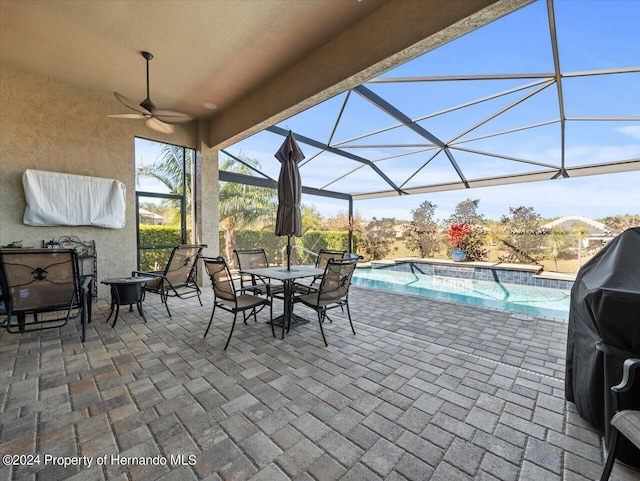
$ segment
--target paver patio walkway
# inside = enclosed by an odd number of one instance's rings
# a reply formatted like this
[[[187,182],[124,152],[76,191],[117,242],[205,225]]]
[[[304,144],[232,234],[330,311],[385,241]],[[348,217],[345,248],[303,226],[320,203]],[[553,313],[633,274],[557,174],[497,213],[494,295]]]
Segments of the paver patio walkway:
[[[210,313],[212,295],[207,291],[202,308],[196,300],[173,302],[173,318],[169,318],[156,296],[145,301],[146,325],[135,313],[124,313],[114,330],[103,321],[109,308],[103,300],[94,308],[94,319],[83,347],[75,325],[58,331],[21,335],[0,334],[0,390],[2,394],[0,454],[39,454],[41,464],[32,466],[0,466],[0,480],[156,480],[346,481],[495,480],[597,480],[603,465],[601,439],[563,399],[564,354],[567,323],[542,319],[520,320],[505,312],[353,287],[351,305],[357,336],[353,336],[343,315],[339,311],[325,329],[330,346],[325,348],[316,322],[295,328],[285,340],[273,339],[264,312],[257,316],[262,323],[237,326],[228,351],[222,351],[230,326],[230,314],[220,311],[206,340],[202,338]],[[92,461],[92,465],[62,467],[44,463],[44,455]],[[636,473],[617,465],[611,480],[639,479]],[[161,464],[141,466],[121,465],[143,457]],[[312,311],[295,308],[312,319]]]

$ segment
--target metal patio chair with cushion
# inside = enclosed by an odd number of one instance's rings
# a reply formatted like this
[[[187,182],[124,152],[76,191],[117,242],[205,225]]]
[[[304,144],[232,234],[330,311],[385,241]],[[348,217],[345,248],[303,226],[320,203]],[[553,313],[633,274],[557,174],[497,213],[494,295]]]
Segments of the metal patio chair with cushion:
[[[297,296],[294,298],[294,302],[300,302],[316,311],[318,318],[321,332],[325,345],[328,346],[322,325],[327,315],[327,311],[339,307],[346,308],[348,318],[353,334],[356,335],[352,322],[348,304],[348,294],[351,281],[356,265],[358,259],[332,259],[327,262],[318,290],[310,293]]]
[[[243,318],[245,325],[247,319],[246,312],[250,310],[257,323],[256,308],[270,305],[270,310],[271,330],[275,338],[275,333],[273,325],[273,314],[272,303],[270,299],[269,286],[266,286],[267,293],[267,297],[262,297],[255,295],[244,293],[247,291],[253,291],[253,286],[250,285],[244,288],[236,289],[232,276],[224,258],[221,257],[213,258],[202,257],[205,271],[210,278],[214,294],[214,303],[212,313],[204,337],[208,334],[217,307],[234,314],[233,322],[230,333],[224,348],[226,351],[234,330],[238,312],[243,312]]]
[[[82,329],[82,341],[85,342],[87,322],[91,320],[88,305],[91,301],[89,291],[92,279],[89,275],[81,282],[76,251],[72,249],[0,249],[0,283],[7,316],[5,328],[11,333],[18,333],[62,327],[71,319],[80,318]]]
[[[172,316],[168,306],[168,297],[176,297],[182,299],[192,298],[197,296],[201,306],[203,305],[200,297],[201,291],[197,283],[197,261],[203,249],[208,246],[203,245],[183,245],[175,246],[170,255],[166,268],[162,271],[133,271],[131,276],[143,276],[154,277],[154,280],[144,285],[144,289],[145,293],[159,294],[164,305],[170,318]]]
[[[633,443],[640,454],[640,411],[633,409],[622,409],[620,396],[624,393],[628,393],[633,387],[637,385],[637,371],[640,367],[640,359],[636,358],[630,358],[625,360],[623,367],[623,376],[621,382],[617,385],[611,387],[611,396],[613,412],[614,414],[611,420],[611,435],[607,460],[601,477],[601,481],[608,480],[614,465],[619,444],[618,440],[620,434]]]
[[[241,274],[240,279],[241,283],[241,287],[251,291],[258,295],[267,295],[267,290],[271,296],[281,297],[284,289],[283,284],[271,282],[271,279],[266,279],[256,275]],[[269,267],[267,256],[264,249],[252,249],[250,250],[234,250],[239,270],[265,268]]]

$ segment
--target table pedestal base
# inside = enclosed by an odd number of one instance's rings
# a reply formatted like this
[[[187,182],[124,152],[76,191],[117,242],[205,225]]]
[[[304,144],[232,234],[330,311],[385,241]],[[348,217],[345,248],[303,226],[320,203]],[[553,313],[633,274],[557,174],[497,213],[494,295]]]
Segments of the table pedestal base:
[[[302,325],[311,322],[307,319],[292,313],[291,316],[291,327]],[[284,315],[279,315],[273,319],[273,325],[277,327],[283,327]]]
[[[120,304],[116,302],[112,301],[110,313],[105,322],[109,321],[115,310],[115,316],[113,320],[112,327],[115,327],[117,320],[119,316],[119,311],[120,305],[126,305],[124,304]],[[147,320],[143,312],[142,307],[141,301],[135,303],[129,304],[129,312],[132,312],[133,308],[133,305],[136,305],[138,312],[143,319],[146,324]]]

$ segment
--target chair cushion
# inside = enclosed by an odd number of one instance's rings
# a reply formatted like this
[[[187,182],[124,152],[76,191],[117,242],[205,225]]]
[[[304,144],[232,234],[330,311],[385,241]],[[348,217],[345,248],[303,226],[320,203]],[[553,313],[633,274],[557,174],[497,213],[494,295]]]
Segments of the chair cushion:
[[[611,424],[637,447],[640,449],[640,411],[634,410],[625,410],[617,413],[611,420]]]

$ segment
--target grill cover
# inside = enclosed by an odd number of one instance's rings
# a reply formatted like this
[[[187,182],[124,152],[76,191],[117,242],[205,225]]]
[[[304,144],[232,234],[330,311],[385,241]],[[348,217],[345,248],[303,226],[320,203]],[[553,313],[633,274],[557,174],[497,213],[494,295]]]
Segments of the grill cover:
[[[48,226],[67,225],[74,226],[87,225],[107,228],[120,229],[125,227],[126,188],[124,184],[116,180],[69,174],[27,169],[23,175],[23,182],[25,197],[27,205],[23,217],[23,224],[34,226]]]
[[[613,240],[580,269],[571,292],[566,363],[565,396],[567,400],[575,403],[578,413],[593,426],[606,434],[607,444],[610,436],[610,419],[613,414],[611,403],[610,387],[620,383],[622,376],[622,365],[627,357],[640,357],[640,227],[627,230]],[[637,449],[621,436],[618,459],[632,466],[640,467],[640,456]],[[640,409],[640,383],[636,381],[634,388],[622,400],[620,409]],[[596,349],[596,343],[600,343],[604,352]]]

